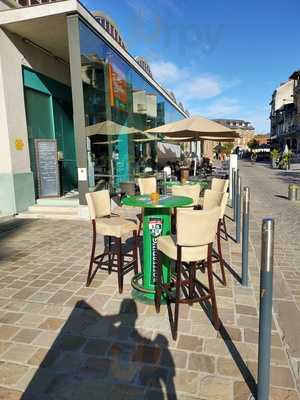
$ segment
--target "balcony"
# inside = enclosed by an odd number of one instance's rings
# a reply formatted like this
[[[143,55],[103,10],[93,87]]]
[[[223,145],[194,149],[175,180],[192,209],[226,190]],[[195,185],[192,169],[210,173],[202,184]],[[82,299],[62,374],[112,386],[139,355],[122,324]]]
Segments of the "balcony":
[[[28,7],[36,5],[51,3],[59,1],[63,1],[61,0],[10,0],[9,2],[12,7],[20,8],[21,7]]]

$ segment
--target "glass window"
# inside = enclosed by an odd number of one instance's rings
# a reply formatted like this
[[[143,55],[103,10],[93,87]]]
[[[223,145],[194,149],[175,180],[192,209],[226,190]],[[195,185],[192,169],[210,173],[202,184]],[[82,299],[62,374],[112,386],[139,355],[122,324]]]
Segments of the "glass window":
[[[86,133],[90,141],[90,145],[94,166],[95,182],[109,182],[113,189],[117,189],[120,182],[132,180],[136,174],[142,172],[146,164],[154,169],[156,165],[156,142],[144,143],[141,131],[183,118],[184,116],[143,77],[103,40],[86,25],[80,21],[80,36],[81,62],[84,102]]]

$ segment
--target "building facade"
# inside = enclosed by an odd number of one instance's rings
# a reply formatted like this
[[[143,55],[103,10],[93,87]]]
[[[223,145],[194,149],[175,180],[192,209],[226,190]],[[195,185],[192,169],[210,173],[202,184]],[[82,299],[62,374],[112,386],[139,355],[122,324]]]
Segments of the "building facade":
[[[79,203],[85,206],[85,193],[108,181],[113,192],[120,183],[132,179],[139,168],[138,161],[146,157],[156,158],[156,143],[147,143],[141,135],[141,131],[188,116],[181,104],[154,80],[144,60],[133,58],[128,52],[118,30],[112,20],[99,13],[93,15],[76,0],[68,0],[48,3],[31,0],[26,1],[0,0],[0,150],[0,212],[15,213],[25,210],[41,196],[59,196],[74,190],[79,190]]]
[[[283,83],[273,92],[270,104],[271,108],[270,118],[271,132],[271,142],[273,146],[276,146],[283,150],[286,144],[294,153],[300,153],[300,71],[295,71],[286,82]]]

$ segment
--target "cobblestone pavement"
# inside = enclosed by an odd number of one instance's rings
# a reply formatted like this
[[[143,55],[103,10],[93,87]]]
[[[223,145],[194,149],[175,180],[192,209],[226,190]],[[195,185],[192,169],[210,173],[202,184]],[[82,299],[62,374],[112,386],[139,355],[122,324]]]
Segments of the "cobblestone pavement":
[[[300,184],[300,170],[284,171],[271,169],[269,165],[257,163],[253,168],[248,162],[241,162],[240,164],[243,181],[242,186],[248,185],[251,190],[252,199],[251,204],[252,213],[251,238],[257,258],[260,254],[260,239],[261,221],[263,217],[270,216],[275,219],[275,243],[274,266],[274,288],[273,299],[275,319],[287,353],[295,375],[298,381],[298,388],[300,384],[300,245],[300,202],[292,202],[287,199],[288,189],[288,184],[293,183]]]
[[[180,309],[179,333],[177,341],[172,341],[166,307],[157,316],[153,306],[137,303],[132,299],[130,281],[132,275],[127,276],[123,295],[118,294],[116,276],[99,270],[90,288],[85,288],[85,282],[91,246],[91,231],[89,222],[47,220],[15,220],[0,224],[0,400],[86,400],[119,399],[242,400],[250,398],[250,389],[254,394],[257,365],[258,294],[259,280],[260,234],[260,219],[272,210],[276,215],[277,242],[276,257],[275,297],[276,309],[272,330],[271,398],[275,400],[299,400],[294,372],[291,368],[291,360],[297,359],[296,329],[299,322],[295,319],[299,304],[299,274],[297,270],[296,221],[298,210],[284,199],[273,194],[284,195],[285,183],[275,178],[275,173],[262,166],[249,167],[242,162],[242,172],[244,179],[252,188],[251,238],[249,259],[251,284],[249,288],[242,288],[239,282],[241,263],[240,245],[231,240],[222,242],[225,260],[234,273],[227,272],[228,284],[225,288],[215,279],[219,310],[223,325],[220,332],[215,331],[201,306],[195,303],[193,307],[182,305]],[[228,208],[228,227],[233,237],[234,231],[231,220],[232,210]],[[285,228],[285,213],[290,220],[291,230]],[[199,278],[205,282],[205,275],[199,272]],[[99,251],[103,242],[99,237]],[[220,272],[215,264],[216,276]],[[288,343],[290,336],[294,341]]]

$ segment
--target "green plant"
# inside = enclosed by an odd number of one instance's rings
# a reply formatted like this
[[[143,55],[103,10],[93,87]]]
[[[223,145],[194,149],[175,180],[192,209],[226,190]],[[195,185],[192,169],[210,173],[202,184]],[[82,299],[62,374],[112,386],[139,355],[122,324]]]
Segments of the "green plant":
[[[254,138],[250,140],[247,145],[248,146],[250,150],[256,149],[259,147],[259,143],[258,140],[257,140]]]
[[[276,161],[277,160],[279,159],[280,153],[278,149],[274,148],[271,152],[271,158]]]
[[[290,149],[287,153],[283,153],[281,160],[279,164],[279,167],[282,168],[289,168],[289,166],[293,156],[293,154],[291,150]]]

